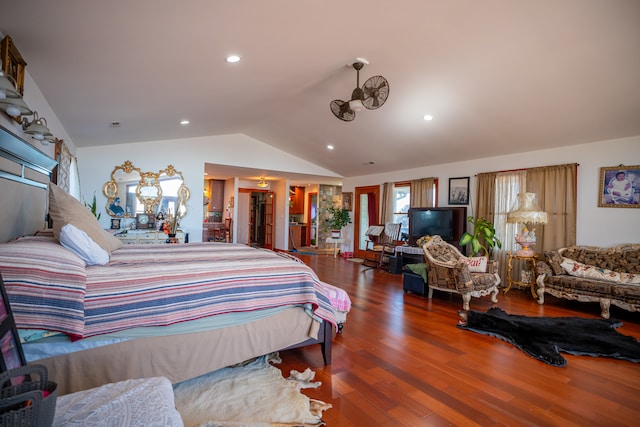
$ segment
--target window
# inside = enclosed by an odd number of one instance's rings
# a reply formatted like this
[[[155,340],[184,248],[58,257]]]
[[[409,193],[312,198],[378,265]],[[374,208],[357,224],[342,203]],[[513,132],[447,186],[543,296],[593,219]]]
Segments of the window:
[[[401,239],[408,238],[409,227],[408,210],[410,206],[411,188],[409,183],[396,183],[394,187],[393,196],[393,223],[401,223]]]

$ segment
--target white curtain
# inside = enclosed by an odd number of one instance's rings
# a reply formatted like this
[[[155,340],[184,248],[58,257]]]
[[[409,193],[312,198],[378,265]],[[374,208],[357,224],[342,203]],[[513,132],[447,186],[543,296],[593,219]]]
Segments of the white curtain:
[[[72,157],[71,160],[69,175],[69,193],[80,201],[80,183],[78,165],[76,157]]]
[[[394,223],[394,193],[395,183],[391,182],[387,182],[383,184],[382,205],[381,222],[386,224],[387,223]]]
[[[526,190],[526,170],[506,172],[496,174],[495,190],[494,225],[496,232],[498,238],[502,244],[502,249],[495,248],[493,253],[495,258],[499,264],[499,270],[503,286],[507,285],[507,274],[508,252],[515,252],[518,248],[515,242],[515,234],[519,232],[518,224],[507,224],[507,213],[512,210],[517,202],[517,195]],[[519,280],[520,271],[518,266],[515,265],[511,275],[514,280]]]

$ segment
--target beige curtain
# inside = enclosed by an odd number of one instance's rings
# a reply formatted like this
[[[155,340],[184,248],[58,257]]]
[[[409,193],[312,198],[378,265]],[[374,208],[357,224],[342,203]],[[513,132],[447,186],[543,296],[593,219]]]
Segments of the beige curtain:
[[[577,182],[577,164],[565,164],[527,169],[527,191],[536,193],[541,209],[548,213],[548,223],[542,227],[536,227],[537,242],[536,247],[536,252],[541,253],[545,251],[565,247],[576,243]]]
[[[471,215],[478,218],[484,218],[492,222],[494,221],[495,199],[495,189],[497,172],[490,172],[488,173],[482,173],[477,175],[477,204],[476,213],[471,212]]]
[[[387,223],[392,223],[394,218],[394,190],[395,184],[392,182],[387,182],[383,184],[382,201],[381,222],[386,224]]]
[[[431,177],[432,178],[426,178],[410,181],[411,188],[411,207],[435,207],[434,192],[435,178]]]

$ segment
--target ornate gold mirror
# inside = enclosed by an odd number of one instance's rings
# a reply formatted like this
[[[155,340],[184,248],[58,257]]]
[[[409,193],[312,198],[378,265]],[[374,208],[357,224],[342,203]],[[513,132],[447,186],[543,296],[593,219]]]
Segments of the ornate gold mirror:
[[[138,168],[134,167],[131,162],[127,160],[121,166],[116,166],[111,174],[111,180],[105,183],[103,187],[103,193],[107,199],[106,212],[113,217],[121,217],[134,218],[136,214],[143,213],[156,215],[161,211],[165,216],[175,214],[176,208],[181,212],[181,216],[186,215],[186,203],[190,197],[190,190],[184,184],[184,178],[181,172],[176,171],[173,165],[169,165],[166,169],[161,170],[157,173],[151,172],[143,172]]]
[[[141,172],[141,178],[136,189],[136,193],[138,200],[143,204],[143,213],[156,215],[156,207],[160,202],[163,193],[159,181],[159,174],[150,172]]]
[[[182,218],[186,213],[186,203],[190,197],[190,190],[184,184],[184,178],[181,172],[175,170],[174,165],[169,165],[166,169],[159,171],[158,176],[159,182],[161,189],[161,199],[156,214],[162,212],[165,217],[175,214],[176,208],[178,208]]]
[[[113,217],[135,217],[139,204],[136,195],[136,190],[141,179],[141,173],[140,169],[133,166],[131,162],[127,160],[121,166],[116,166],[111,174],[111,180],[105,183],[103,187],[103,193],[107,199],[106,210],[109,215]]]

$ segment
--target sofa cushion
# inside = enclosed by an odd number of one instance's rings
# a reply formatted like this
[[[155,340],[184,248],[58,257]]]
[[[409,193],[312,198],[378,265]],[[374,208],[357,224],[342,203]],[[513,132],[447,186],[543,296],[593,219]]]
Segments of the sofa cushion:
[[[554,275],[558,275],[565,274],[565,271],[561,265],[563,258],[558,251],[545,251],[544,253],[548,263],[552,270]]]

